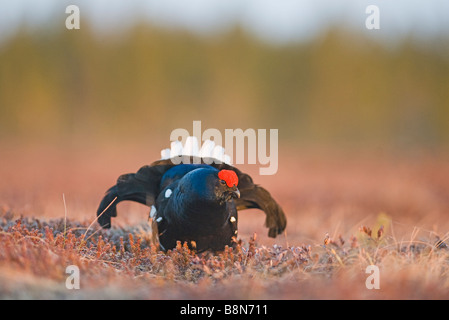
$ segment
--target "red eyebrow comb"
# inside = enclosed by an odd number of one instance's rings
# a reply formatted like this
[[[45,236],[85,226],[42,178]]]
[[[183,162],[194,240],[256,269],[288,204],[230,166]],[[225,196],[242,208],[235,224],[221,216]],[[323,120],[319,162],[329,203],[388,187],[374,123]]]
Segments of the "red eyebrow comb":
[[[238,178],[235,172],[231,170],[227,170],[223,169],[218,174],[219,179],[224,180],[226,183],[228,187],[238,186]]]

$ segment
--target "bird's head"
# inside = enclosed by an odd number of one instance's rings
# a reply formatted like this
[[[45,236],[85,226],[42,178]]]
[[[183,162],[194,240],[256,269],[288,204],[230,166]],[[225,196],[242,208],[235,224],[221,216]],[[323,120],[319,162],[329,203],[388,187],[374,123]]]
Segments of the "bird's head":
[[[231,170],[223,170],[219,171],[211,167],[201,167],[190,172],[183,177],[180,182],[179,189],[182,193],[188,194],[191,199],[195,201],[208,201],[217,202],[221,205],[236,198],[240,198],[240,192],[237,187],[238,185],[238,178],[235,172]]]
[[[237,187],[238,185],[238,178],[235,172],[231,170],[226,170],[224,169],[218,172],[218,183],[215,188],[217,196],[221,201],[226,202],[236,198],[240,198],[240,192]]]

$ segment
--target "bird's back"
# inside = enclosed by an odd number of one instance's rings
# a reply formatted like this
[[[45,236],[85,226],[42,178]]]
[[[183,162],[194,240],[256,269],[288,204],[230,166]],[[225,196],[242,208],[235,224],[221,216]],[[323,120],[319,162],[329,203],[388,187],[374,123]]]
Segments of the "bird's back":
[[[167,186],[171,184],[175,181],[179,180],[183,177],[188,173],[194,170],[201,168],[212,168],[212,167],[206,164],[180,164],[178,165],[173,167],[166,171],[164,175],[162,177],[160,185],[160,190],[164,190]]]

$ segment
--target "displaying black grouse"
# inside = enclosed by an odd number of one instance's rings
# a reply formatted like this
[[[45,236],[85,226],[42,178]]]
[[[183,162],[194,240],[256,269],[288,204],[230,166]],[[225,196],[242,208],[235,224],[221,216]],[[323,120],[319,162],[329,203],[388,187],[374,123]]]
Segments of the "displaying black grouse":
[[[158,240],[162,250],[174,249],[178,240],[187,243],[199,252],[209,249],[214,250],[222,250],[227,245],[231,246],[236,242],[238,215],[236,211],[251,208],[257,208],[263,210],[266,215],[265,225],[269,229],[268,236],[274,237],[283,232],[286,226],[286,218],[282,209],[265,189],[253,183],[252,178],[234,167],[225,163],[216,163],[217,159],[189,156],[178,156],[170,159],[160,160],[139,169],[137,173],[126,174],[119,177],[116,185],[108,190],[97,211],[98,221],[103,228],[111,228],[111,218],[117,215],[116,206],[120,201],[129,200],[138,202],[151,207],[150,217],[153,221],[153,239]]]

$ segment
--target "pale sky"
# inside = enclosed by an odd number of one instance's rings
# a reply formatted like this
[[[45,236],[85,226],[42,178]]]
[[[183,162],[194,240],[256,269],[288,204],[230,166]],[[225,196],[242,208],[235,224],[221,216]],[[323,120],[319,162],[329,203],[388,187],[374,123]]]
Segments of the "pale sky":
[[[343,25],[357,31],[368,32],[365,27],[365,20],[368,16],[365,12],[366,6],[374,4],[380,8],[380,30],[369,32],[379,37],[388,38],[410,34],[423,38],[449,33],[449,0],[73,0],[69,1],[57,0],[0,0],[0,38],[10,35],[24,21],[31,26],[38,24],[59,24],[66,19],[65,7],[70,4],[78,5],[81,13],[81,23],[85,19],[99,31],[113,31],[124,29],[137,20],[147,20],[156,25],[172,28],[184,28],[201,33],[209,33],[223,30],[238,23],[249,31],[268,41],[281,42],[292,40],[306,40],[333,26]]]

